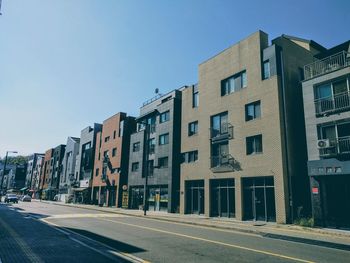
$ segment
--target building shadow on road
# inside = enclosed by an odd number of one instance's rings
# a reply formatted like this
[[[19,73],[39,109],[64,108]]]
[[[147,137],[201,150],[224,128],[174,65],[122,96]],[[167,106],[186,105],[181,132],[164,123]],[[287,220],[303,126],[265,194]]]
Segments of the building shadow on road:
[[[119,251],[120,252],[132,254],[131,253],[145,252],[146,250],[120,241],[103,236],[97,234],[92,232],[81,229],[71,228],[67,228],[65,227],[64,229],[71,231],[89,238],[95,241],[97,241],[115,249]]]

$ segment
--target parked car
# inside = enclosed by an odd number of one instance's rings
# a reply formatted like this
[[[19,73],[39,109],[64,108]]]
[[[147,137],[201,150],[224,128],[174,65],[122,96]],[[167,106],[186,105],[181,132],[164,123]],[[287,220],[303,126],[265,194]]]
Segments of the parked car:
[[[31,202],[31,198],[32,199],[29,195],[25,195],[21,197],[23,198],[19,199],[23,202]]]
[[[58,201],[59,199],[59,195],[58,194],[54,196],[53,201]]]
[[[4,202],[5,200],[5,203],[10,203],[10,202],[14,203],[18,203],[18,199],[16,194],[6,194],[5,198]]]

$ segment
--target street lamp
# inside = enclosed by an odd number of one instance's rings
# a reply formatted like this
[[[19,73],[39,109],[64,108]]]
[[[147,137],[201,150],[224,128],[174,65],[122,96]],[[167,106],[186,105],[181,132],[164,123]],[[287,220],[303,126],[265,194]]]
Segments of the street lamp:
[[[2,195],[3,187],[3,182],[6,170],[7,162],[8,155],[9,153],[13,153],[15,154],[19,152],[16,151],[7,151],[6,154],[5,161],[4,165],[2,178],[1,181],[1,192],[0,196]]]

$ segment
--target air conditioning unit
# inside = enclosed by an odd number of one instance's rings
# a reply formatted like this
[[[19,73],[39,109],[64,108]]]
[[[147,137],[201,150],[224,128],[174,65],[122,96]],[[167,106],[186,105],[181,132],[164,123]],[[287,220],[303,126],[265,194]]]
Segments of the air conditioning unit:
[[[329,148],[330,147],[330,143],[329,139],[322,139],[317,141],[317,145],[319,149],[325,148]]]

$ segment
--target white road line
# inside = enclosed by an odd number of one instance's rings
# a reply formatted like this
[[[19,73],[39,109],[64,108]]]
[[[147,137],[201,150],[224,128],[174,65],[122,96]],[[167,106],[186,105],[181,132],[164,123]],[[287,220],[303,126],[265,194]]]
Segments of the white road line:
[[[71,230],[66,229],[62,230],[60,226],[54,223],[50,222],[43,218],[39,219],[58,231],[65,234],[66,235],[72,240],[92,250],[113,260],[117,260],[116,259],[107,254],[100,251],[71,236],[72,235],[77,235],[82,237],[93,242],[97,243],[102,246],[108,249],[110,253],[126,260],[135,263],[150,263],[150,262],[137,257],[127,253],[122,252],[99,241],[95,240]]]

